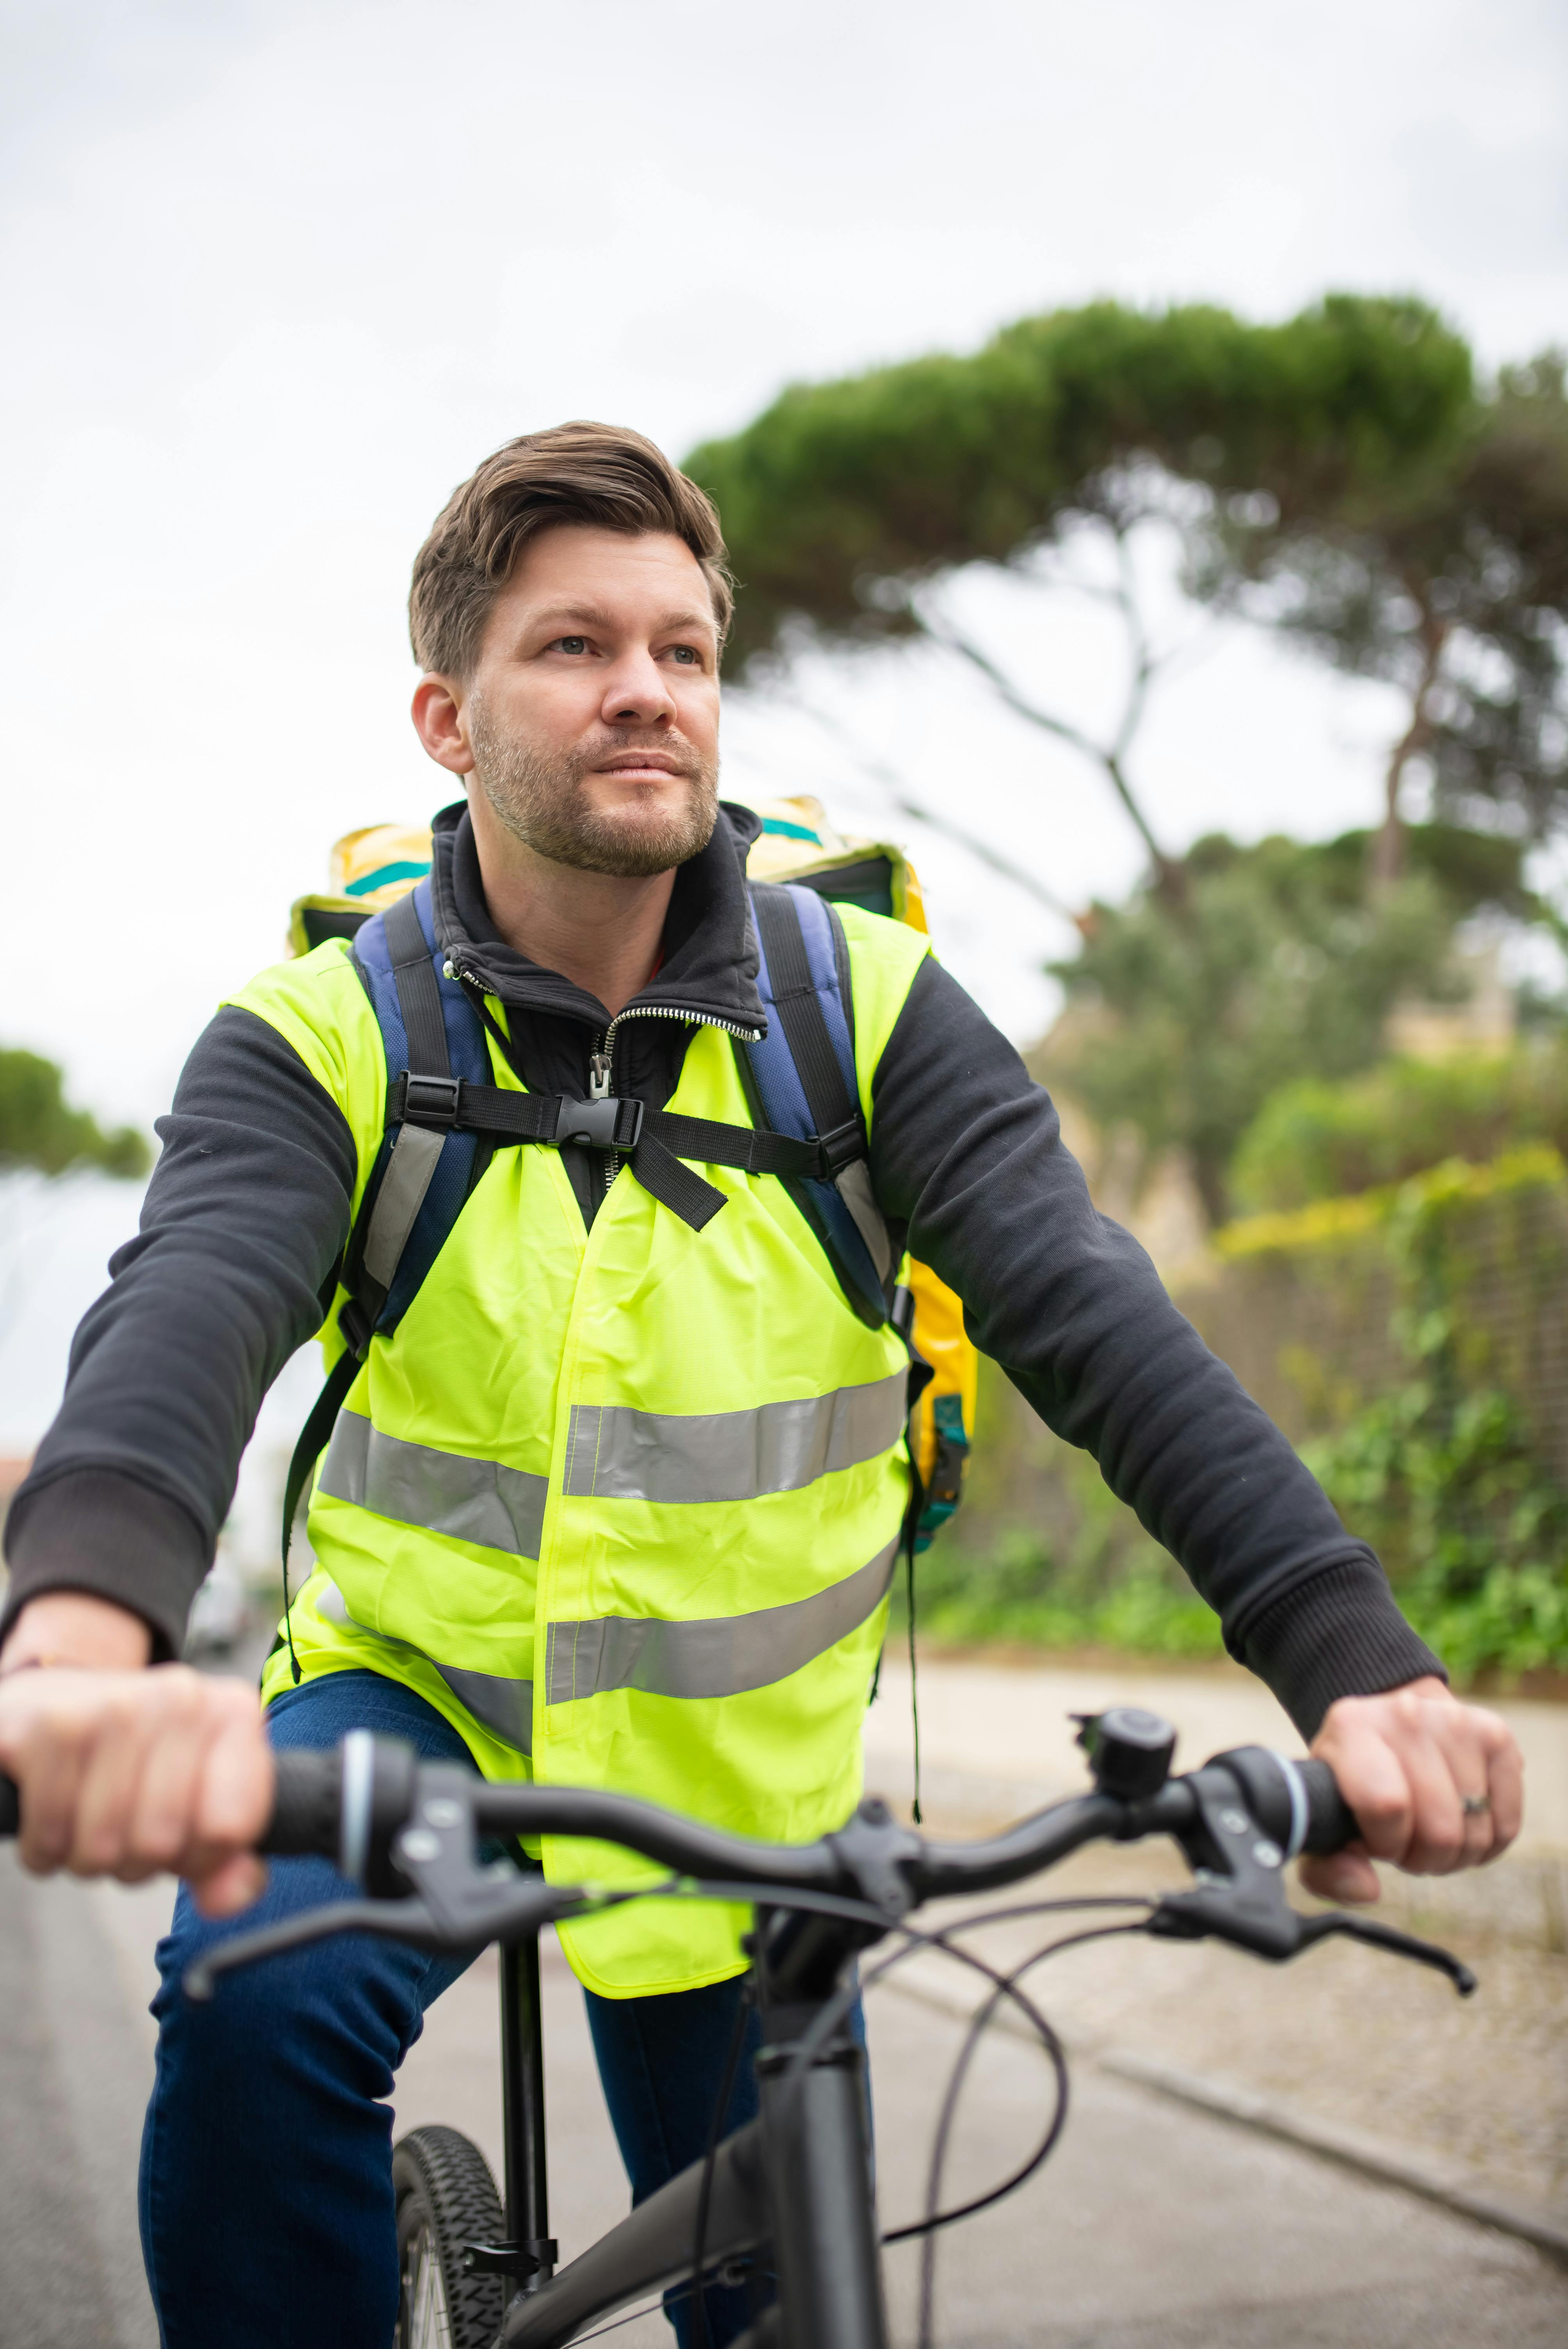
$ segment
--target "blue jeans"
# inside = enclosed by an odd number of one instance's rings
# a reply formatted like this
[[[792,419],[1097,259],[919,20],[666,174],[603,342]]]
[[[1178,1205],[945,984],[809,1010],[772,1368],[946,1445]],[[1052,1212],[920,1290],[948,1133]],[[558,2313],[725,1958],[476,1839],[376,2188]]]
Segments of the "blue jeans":
[[[201,1919],[182,1887],[158,1959],[163,1982],[151,2009],[160,2025],[156,2075],[141,2147],[140,2217],[144,2257],[165,2349],[389,2349],[400,2292],[390,2162],[393,2078],[431,2002],[463,1972],[468,1961],[428,1957],[400,1944],[347,1934],[222,1977],[211,2003],[192,2006],[181,1993],[181,1974],[196,1953],[235,1932],[354,1892],[328,1862],[302,1858],[273,1863],[264,1899],[241,1919],[216,1925]],[[733,1981],[694,1992],[613,2002],[587,1993],[589,2018],[604,2093],[636,2202],[705,2153],[743,1986]],[[455,1731],[415,1692],[371,1672],[355,1671],[310,1682],[275,1701],[267,1716],[274,1746],[326,1747],[357,1726],[407,1739],[428,1760],[469,1760]],[[723,2134],[756,2116],[758,2021],[752,2010]],[[705,2297],[711,2349],[730,2343],[747,2323],[748,2292],[711,2286]],[[670,2312],[681,2349],[686,2349],[686,2308],[677,2302]]]

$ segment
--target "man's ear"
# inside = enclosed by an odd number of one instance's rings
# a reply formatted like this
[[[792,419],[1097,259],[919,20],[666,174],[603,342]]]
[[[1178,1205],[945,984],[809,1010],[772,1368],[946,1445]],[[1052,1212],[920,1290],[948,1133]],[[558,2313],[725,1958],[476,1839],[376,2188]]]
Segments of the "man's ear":
[[[413,723],[427,754],[449,771],[461,775],[472,771],[475,761],[469,740],[465,709],[460,689],[452,680],[434,674],[423,677],[415,691],[411,709]]]

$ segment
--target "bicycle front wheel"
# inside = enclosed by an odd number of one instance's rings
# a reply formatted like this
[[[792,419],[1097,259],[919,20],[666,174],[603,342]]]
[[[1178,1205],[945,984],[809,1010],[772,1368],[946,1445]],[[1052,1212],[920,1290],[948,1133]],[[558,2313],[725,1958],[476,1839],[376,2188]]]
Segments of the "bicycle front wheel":
[[[396,2349],[494,2349],[505,2310],[506,2283],[500,2274],[466,2272],[463,2263],[464,2245],[475,2240],[500,2240],[503,2231],[503,2209],[489,2167],[479,2148],[455,2129],[429,2126],[409,2132],[393,2149],[393,2170],[401,2283]]]

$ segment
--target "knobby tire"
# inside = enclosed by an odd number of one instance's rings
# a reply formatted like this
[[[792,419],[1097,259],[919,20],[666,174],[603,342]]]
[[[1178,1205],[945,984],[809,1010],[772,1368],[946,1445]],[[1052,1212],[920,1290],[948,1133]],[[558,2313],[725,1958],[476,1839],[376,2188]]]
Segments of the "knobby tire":
[[[454,2128],[434,2125],[412,2130],[394,2147],[393,2163],[401,2292],[395,2349],[495,2349],[505,2311],[508,2283],[500,2274],[464,2271],[463,2247],[473,2240],[500,2241],[504,2227],[502,2206],[489,2166],[479,2148]]]

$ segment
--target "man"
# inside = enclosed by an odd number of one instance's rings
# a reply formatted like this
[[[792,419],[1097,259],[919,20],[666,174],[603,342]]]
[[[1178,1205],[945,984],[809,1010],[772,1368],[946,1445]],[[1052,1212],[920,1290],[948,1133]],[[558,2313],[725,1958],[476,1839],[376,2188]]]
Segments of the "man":
[[[858,1792],[858,1733],[904,1504],[900,1341],[851,1312],[813,1230],[779,1178],[705,1164],[722,1207],[698,1227],[659,1195],[651,1162],[573,1144],[494,1149],[397,1330],[369,1340],[319,1475],[309,1523],[316,1564],[263,1682],[273,1743],[325,1744],[366,1725],[497,1774],[624,1787],[771,1838],[812,1837],[842,1819]],[[719,664],[730,596],[717,514],[639,435],[576,424],[510,443],[453,496],[416,563],[411,606],[420,740],[468,794],[438,820],[428,915],[433,961],[485,1011],[491,1084],[571,1098],[613,1095],[744,1128],[753,1123],[735,1044],[766,1024],[742,869],[756,820],[717,802]],[[368,984],[339,942],[260,978],[216,1016],[182,1075],[139,1231],[77,1335],[65,1405],[13,1507],[0,1758],[23,1777],[29,1861],[134,1874],[176,1866],[219,1917],[252,1895],[267,1764],[252,1712],[175,1667],[137,1680],[133,1668],[176,1655],[262,1393],[331,1304],[387,1119],[387,1061]],[[963,1296],[973,1333],[1060,1434],[1085,1446],[1221,1613],[1231,1650],[1264,1676],[1338,1774],[1373,1852],[1419,1870],[1483,1861],[1518,1830],[1520,1763],[1501,1723],[1452,1699],[1366,1547],[1347,1535],[1289,1446],[1170,1303],[1141,1249],[1093,1210],[1046,1094],[913,933],[849,908],[844,915],[872,1186],[892,1232]],[[427,2007],[457,1971],[391,1946],[337,1941],[238,1978],[200,2012],[180,2000],[179,1973],[211,1926],[182,1895],[162,1957],[160,2061],[142,2160],[143,2241],[166,2344],[385,2344],[397,2295],[385,2098]],[[610,2107],[638,2196],[701,2151],[743,1968],[732,1911],[631,1902],[564,1935],[588,2002]],[[270,1913],[328,1896],[331,1872],[304,1861],[273,1869]],[[1365,1857],[1317,1865],[1319,1889],[1371,1897]],[[715,2338],[738,2328],[737,2295],[712,2293]],[[582,1856],[546,1845],[546,1868],[573,1880]]]

